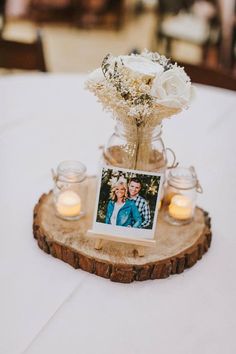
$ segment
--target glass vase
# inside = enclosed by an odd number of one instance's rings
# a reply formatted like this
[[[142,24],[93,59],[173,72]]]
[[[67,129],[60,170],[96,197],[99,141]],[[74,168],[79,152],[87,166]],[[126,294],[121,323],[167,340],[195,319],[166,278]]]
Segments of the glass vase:
[[[162,139],[162,128],[160,124],[154,127],[146,126],[126,125],[119,121],[118,121],[115,127],[115,130],[104,149],[103,156],[105,163],[109,165],[124,168],[152,172],[165,172],[167,167],[167,158],[166,149]]]

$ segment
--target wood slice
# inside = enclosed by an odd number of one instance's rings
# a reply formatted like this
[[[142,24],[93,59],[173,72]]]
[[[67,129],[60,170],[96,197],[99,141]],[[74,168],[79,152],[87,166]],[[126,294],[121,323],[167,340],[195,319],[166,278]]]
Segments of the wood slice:
[[[91,228],[94,208],[94,203],[96,192],[96,178],[89,178],[87,181],[88,186],[87,193],[87,215],[78,221],[65,221],[57,217],[55,211],[52,192],[42,195],[34,209],[34,213],[33,232],[40,248],[51,255],[68,263],[75,268],[80,268],[86,271],[117,282],[129,283],[135,280],[140,281],[150,279],[155,279],[166,278],[171,274],[177,274],[182,273],[185,269],[193,266],[209,248],[211,243],[211,237],[210,220],[208,213],[197,207],[194,218],[192,223],[181,226],[173,226],[166,223],[163,217],[163,211],[159,211],[157,230],[157,242],[155,247],[144,247],[144,257],[139,257],[137,253],[137,247],[133,245],[120,243],[112,241],[103,241],[103,248],[100,250],[95,249],[95,245],[96,239],[86,236],[87,230]]]

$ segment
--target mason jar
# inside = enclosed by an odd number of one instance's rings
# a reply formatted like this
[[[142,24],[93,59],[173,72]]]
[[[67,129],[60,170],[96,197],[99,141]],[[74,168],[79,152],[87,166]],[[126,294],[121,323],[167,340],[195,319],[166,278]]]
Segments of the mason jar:
[[[78,161],[64,161],[59,164],[57,168],[56,173],[52,170],[54,185],[53,193],[54,199],[54,203],[57,216],[63,219],[68,220],[77,220],[84,216],[86,207],[85,203],[86,199],[86,185],[85,181],[86,177],[86,169],[85,165]]]
[[[106,164],[113,166],[136,170],[155,172],[165,172],[167,167],[167,156],[166,151],[169,150],[173,153],[171,149],[166,149],[162,139],[162,128],[160,124],[154,127],[147,126],[125,125],[118,121],[115,127],[115,131],[110,138],[103,152],[103,159]],[[175,155],[173,164],[175,164]]]
[[[195,169],[192,166],[188,168],[182,167],[173,168],[169,172],[167,178],[164,196],[165,220],[169,223],[175,225],[182,225],[191,222],[194,216],[195,209],[196,205],[197,193],[202,193],[202,189],[199,183]]]

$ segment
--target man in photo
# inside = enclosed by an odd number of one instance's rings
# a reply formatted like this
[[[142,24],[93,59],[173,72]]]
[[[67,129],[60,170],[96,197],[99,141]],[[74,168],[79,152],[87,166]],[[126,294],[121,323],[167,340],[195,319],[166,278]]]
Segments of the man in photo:
[[[133,200],[135,203],[142,218],[142,223],[140,227],[142,228],[146,228],[150,225],[151,221],[151,218],[149,205],[145,198],[139,195],[140,189],[141,191],[142,185],[140,179],[136,178],[132,178],[129,183],[128,189],[129,191],[129,199]]]

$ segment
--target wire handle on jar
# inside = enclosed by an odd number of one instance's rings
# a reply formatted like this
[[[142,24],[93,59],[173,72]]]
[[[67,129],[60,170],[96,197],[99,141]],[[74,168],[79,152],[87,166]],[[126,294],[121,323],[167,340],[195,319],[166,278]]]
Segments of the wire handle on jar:
[[[179,164],[180,163],[176,161],[176,157],[175,153],[172,149],[167,147],[165,150],[166,150],[166,153],[168,151],[172,154],[173,160],[171,165],[166,167],[168,168],[166,169],[176,168]],[[168,162],[168,159],[167,160]]]
[[[203,193],[203,189],[198,179],[195,168],[193,167],[195,166],[190,166],[190,169],[193,175],[196,179],[196,191],[199,193]]]
[[[52,177],[55,184],[58,189],[61,190],[62,188],[58,182],[59,182],[58,176],[54,170],[55,169],[51,169]]]

